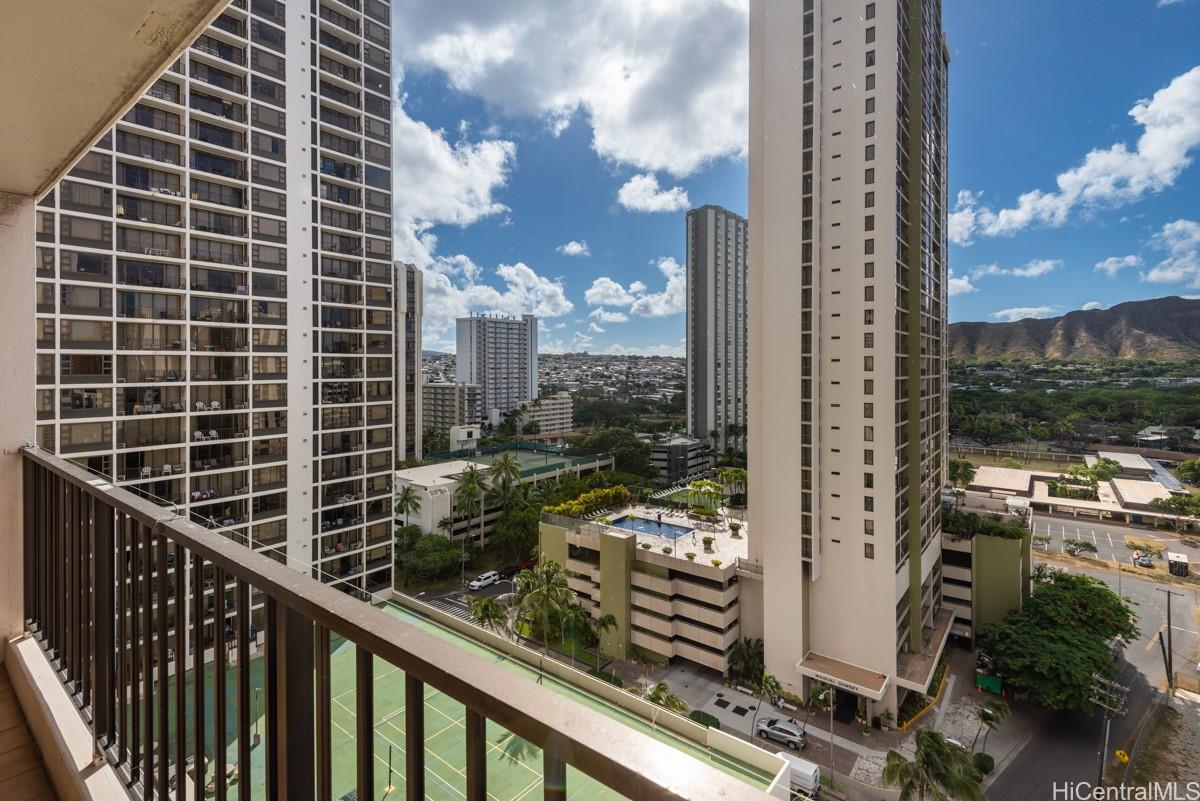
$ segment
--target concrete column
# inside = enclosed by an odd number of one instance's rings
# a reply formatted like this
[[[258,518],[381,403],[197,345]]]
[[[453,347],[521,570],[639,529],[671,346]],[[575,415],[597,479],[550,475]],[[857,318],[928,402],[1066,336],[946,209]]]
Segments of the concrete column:
[[[35,440],[35,376],[36,370],[34,281],[36,260],[35,237],[35,204],[32,198],[0,194],[0,274],[4,282],[0,294],[0,326],[4,344],[0,351],[0,662],[5,658],[8,640],[23,631],[23,491],[21,448],[26,442]]]

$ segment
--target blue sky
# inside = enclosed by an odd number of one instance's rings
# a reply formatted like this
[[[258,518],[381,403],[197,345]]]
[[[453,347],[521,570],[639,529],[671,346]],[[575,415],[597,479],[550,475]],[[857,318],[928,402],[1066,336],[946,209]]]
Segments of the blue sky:
[[[404,0],[395,4],[399,85],[395,116],[398,252],[426,270],[426,347],[451,350],[453,317],[473,311],[534,312],[543,317],[542,349],[682,354],[684,210],[709,202],[746,213],[746,0],[489,0]],[[952,49],[951,86],[952,320],[1017,319],[1166,294],[1200,294],[1200,168],[1191,163],[1200,149],[1200,0],[985,1],[946,2],[945,22]]]

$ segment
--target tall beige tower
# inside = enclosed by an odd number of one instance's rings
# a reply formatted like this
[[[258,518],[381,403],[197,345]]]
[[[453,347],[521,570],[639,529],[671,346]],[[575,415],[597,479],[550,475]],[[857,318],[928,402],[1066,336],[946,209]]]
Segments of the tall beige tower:
[[[857,694],[869,718],[895,708],[905,692],[926,690],[949,632],[952,615],[941,606],[940,491],[945,474],[946,190],[946,123],[948,52],[941,26],[940,0],[751,0],[750,240],[750,352],[749,425],[751,562],[761,565],[761,626],[768,670],[788,688],[807,694],[814,680],[833,685],[847,706]]]

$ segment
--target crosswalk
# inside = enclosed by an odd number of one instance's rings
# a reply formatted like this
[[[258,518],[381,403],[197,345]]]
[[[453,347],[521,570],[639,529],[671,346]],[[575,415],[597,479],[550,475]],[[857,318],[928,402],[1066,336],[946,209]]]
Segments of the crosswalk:
[[[468,606],[463,602],[453,598],[431,598],[424,601],[429,605],[443,612],[466,622],[474,623]]]

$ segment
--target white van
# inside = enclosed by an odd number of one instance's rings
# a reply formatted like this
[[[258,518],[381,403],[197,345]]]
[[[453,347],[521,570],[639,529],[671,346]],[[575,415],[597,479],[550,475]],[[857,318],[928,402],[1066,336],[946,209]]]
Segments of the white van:
[[[471,591],[477,591],[481,589],[497,582],[500,577],[497,571],[488,571],[478,576],[469,582],[468,586]]]
[[[790,768],[790,788],[794,796],[801,796],[812,799],[816,799],[820,796],[821,778],[820,767],[814,763],[794,755],[786,751],[781,751],[776,754],[788,763]]]

